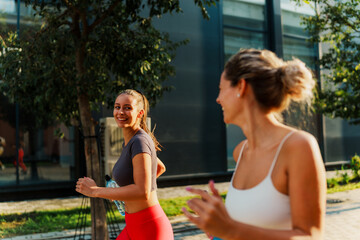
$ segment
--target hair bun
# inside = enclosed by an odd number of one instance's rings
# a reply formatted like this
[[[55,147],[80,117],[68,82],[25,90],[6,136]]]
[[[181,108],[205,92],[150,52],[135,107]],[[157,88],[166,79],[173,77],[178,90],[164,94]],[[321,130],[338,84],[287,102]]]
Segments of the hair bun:
[[[277,73],[283,83],[285,94],[288,94],[291,99],[295,101],[310,100],[313,96],[313,89],[315,85],[315,82],[312,75],[311,71],[306,67],[304,62],[303,62],[298,59],[295,59],[290,61],[285,62],[282,66],[278,68]]]

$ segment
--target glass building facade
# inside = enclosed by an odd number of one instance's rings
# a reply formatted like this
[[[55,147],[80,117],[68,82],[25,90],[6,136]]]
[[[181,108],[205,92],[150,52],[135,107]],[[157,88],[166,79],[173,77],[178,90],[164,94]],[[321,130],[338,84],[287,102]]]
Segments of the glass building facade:
[[[38,197],[37,193],[42,193],[45,195],[55,193],[58,195],[67,195],[72,193],[73,183],[80,173],[84,173],[79,169],[80,159],[78,149],[81,144],[78,137],[77,130],[73,127],[66,127],[61,124],[52,124],[39,128],[34,128],[34,118],[36,118],[36,114],[13,103],[8,98],[5,92],[0,92],[0,137],[2,137],[2,145],[3,151],[0,157],[1,164],[0,169],[0,200],[6,200]],[[26,7],[23,2],[11,0],[0,0],[0,33],[2,37],[7,36],[8,31],[18,32],[18,38],[30,33],[36,26],[40,24],[40,21],[34,17],[34,13],[31,7]],[[59,130],[64,133],[63,137],[56,136],[55,131]]]
[[[296,57],[305,62],[319,75],[319,68],[314,64],[319,55],[319,48],[306,42],[308,36],[299,22],[302,15],[313,15],[313,8],[305,6],[299,7],[289,0],[221,0],[217,7],[209,8],[210,20],[203,20],[200,11],[192,1],[181,1],[182,14],[165,16],[155,23],[160,30],[168,32],[174,41],[189,39],[189,43],[177,49],[176,57],[173,63],[176,68],[176,76],[172,77],[167,84],[174,86],[174,90],[166,93],[159,103],[151,111],[151,123],[156,126],[155,134],[164,148],[158,155],[167,166],[167,171],[159,180],[160,186],[169,182],[176,184],[190,183],[198,178],[229,177],[234,167],[233,149],[245,137],[239,127],[223,124],[221,108],[215,101],[217,96],[220,76],[227,59],[241,48],[266,48],[275,52],[286,60]],[[55,124],[33,129],[31,119],[20,106],[11,103],[5,93],[0,93],[0,135],[6,142],[0,160],[4,166],[0,170],[0,200],[11,200],[76,194],[73,189],[77,178],[86,174],[86,169],[81,136],[76,128]],[[360,127],[349,125],[347,121],[339,119],[329,119],[320,115],[314,114],[300,106],[294,105],[284,115],[284,122],[310,132],[317,137],[326,165],[347,160],[353,155],[360,152]],[[19,31],[19,38],[40,21],[33,17],[33,10],[22,3],[18,6],[15,0],[0,0],[0,32],[2,36],[9,31]],[[112,117],[112,110],[104,108],[93,116],[98,120]],[[61,138],[54,133],[59,129],[65,134]],[[16,153],[21,157],[23,151],[23,159],[17,164]]]

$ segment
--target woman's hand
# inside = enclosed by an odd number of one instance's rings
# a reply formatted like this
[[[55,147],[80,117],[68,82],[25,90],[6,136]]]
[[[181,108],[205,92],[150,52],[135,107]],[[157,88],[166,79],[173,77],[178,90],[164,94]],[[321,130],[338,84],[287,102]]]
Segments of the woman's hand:
[[[94,180],[90,178],[86,177],[82,178],[79,178],[76,184],[76,191],[86,196],[91,197],[96,197],[95,194],[95,190],[98,188]]]
[[[205,232],[206,232],[210,239],[212,239],[212,235],[214,236],[223,237],[228,234],[228,227],[232,221],[228,214],[222,199],[220,195],[214,185],[213,181],[209,181],[209,187],[212,193],[212,195],[206,191],[199,189],[194,189],[190,187],[186,188],[186,190],[194,194],[198,194],[201,198],[193,198],[187,202],[188,206],[198,215],[193,215],[184,208],[182,209],[184,213],[189,219],[192,222]]]

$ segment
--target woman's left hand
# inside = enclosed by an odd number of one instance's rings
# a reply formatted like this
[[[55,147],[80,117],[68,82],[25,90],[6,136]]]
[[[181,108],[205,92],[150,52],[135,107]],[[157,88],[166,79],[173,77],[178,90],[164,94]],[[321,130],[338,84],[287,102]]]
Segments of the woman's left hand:
[[[182,209],[184,213],[189,219],[189,220],[195,224],[201,229],[208,234],[209,238],[212,239],[211,235],[221,237],[226,236],[228,233],[227,229],[232,221],[228,214],[222,199],[220,195],[214,185],[213,181],[209,181],[209,187],[212,193],[212,195],[205,191],[200,189],[196,189],[189,187],[185,189],[193,194],[197,194],[202,198],[193,198],[187,202],[188,206],[198,215],[194,215],[188,212],[186,208]]]
[[[95,197],[94,193],[97,186],[94,180],[90,178],[86,177],[82,178],[79,178],[76,184],[76,191],[80,193],[89,197]]]

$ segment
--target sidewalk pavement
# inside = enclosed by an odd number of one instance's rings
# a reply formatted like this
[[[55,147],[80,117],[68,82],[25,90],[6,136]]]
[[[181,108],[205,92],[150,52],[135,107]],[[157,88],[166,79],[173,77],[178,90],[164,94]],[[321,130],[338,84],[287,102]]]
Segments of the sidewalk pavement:
[[[360,217],[360,189],[356,189],[350,191],[335,193],[327,195],[327,204],[325,224],[325,236],[324,240],[360,240],[360,231],[359,227]],[[35,210],[58,209],[63,209],[77,207],[81,206],[82,197],[73,197],[69,198],[44,200],[33,200],[18,202],[0,202],[0,214],[20,213],[25,211],[30,212]],[[202,240],[208,239],[205,234],[183,216],[169,218],[174,230],[175,240]],[[4,240],[30,240],[74,239],[75,230],[66,230],[68,231],[46,233],[42,234],[35,234],[3,239]],[[176,187],[159,188],[158,193],[159,199],[164,199],[191,195],[185,190],[185,186]],[[225,182],[215,184],[221,193],[227,191],[229,183]],[[91,228],[86,228],[86,240],[91,240]],[[208,190],[207,185],[192,185],[205,190]]]

